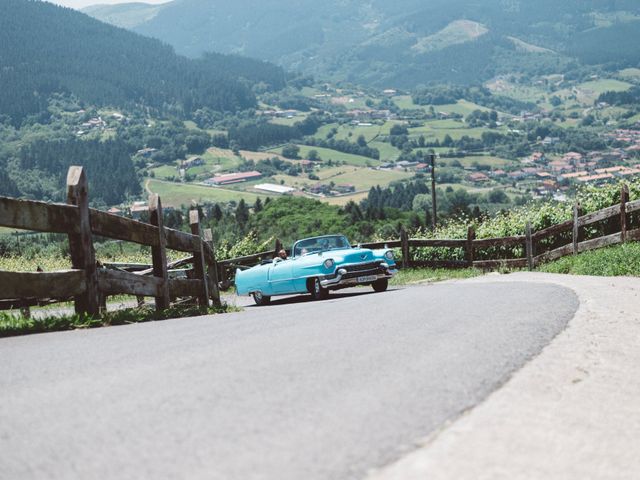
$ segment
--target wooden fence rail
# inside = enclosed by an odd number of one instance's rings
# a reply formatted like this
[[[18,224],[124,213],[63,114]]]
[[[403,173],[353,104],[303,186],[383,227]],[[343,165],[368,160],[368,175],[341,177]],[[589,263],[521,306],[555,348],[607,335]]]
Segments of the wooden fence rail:
[[[362,243],[362,247],[375,249],[384,248],[401,249],[400,267],[454,268],[464,268],[473,267],[488,270],[505,267],[533,269],[542,263],[594,249],[622,243],[631,240],[640,241],[640,219],[630,222],[632,213],[640,211],[640,199],[630,202],[628,187],[623,186],[621,190],[620,203],[601,210],[583,215],[579,205],[575,205],[573,219],[551,226],[539,231],[533,231],[529,223],[523,235],[496,238],[476,239],[474,228],[469,227],[466,239],[410,239],[403,230],[399,239]],[[238,258],[224,260],[218,263],[223,288],[231,285],[236,266],[242,268],[252,266],[266,259],[273,258],[282,243],[277,239],[276,249]],[[457,255],[445,255],[446,258],[436,258],[428,260],[420,260],[418,254],[428,249],[446,249],[450,251],[458,251]],[[612,227],[605,224],[604,233],[594,238],[584,239],[585,229],[594,227],[603,222],[614,224],[615,231],[606,231]],[[514,258],[514,252],[521,252],[521,256]],[[636,225],[635,229],[628,230],[630,225]],[[438,252],[434,251],[432,256],[436,256]]]
[[[35,231],[68,234],[72,269],[58,272],[12,272],[0,271],[0,309],[31,306],[48,302],[52,299],[66,300],[73,297],[76,313],[97,314],[106,304],[106,296],[121,294],[154,297],[157,310],[169,308],[171,299],[179,297],[194,297],[200,306],[208,306],[210,299],[215,305],[220,303],[217,274],[218,268],[212,243],[202,237],[198,213],[195,209],[190,212],[191,234],[163,227],[161,199],[154,194],[149,199],[150,224],[89,208],[88,183],[84,170],[80,167],[71,166],[67,178],[67,205],[0,197],[0,226]],[[94,235],[131,242],[151,247],[152,264],[150,269],[134,272],[101,268],[96,262],[92,239]],[[168,269],[193,263],[194,278],[170,278]],[[188,252],[192,256],[171,264],[167,263],[166,249]]]

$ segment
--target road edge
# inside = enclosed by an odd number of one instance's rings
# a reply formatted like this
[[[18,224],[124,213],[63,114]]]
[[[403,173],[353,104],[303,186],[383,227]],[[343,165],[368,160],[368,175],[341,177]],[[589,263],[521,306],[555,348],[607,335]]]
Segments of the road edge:
[[[517,281],[553,284],[571,289],[578,297],[580,304],[574,316],[563,331],[486,399],[419,442],[419,449],[370,474],[367,480],[458,479],[538,479],[544,477],[563,479],[584,478],[637,478],[640,471],[640,460],[629,447],[640,435],[640,409],[632,408],[640,393],[640,350],[637,346],[640,335],[640,317],[637,312],[640,301],[640,278],[584,277],[524,272],[504,275],[490,275],[462,280],[452,280],[444,283],[512,282]]]

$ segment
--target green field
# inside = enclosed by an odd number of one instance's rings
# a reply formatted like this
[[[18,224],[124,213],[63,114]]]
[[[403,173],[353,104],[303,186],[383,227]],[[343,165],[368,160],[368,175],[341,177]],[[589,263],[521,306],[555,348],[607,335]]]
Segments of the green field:
[[[268,196],[237,190],[233,190],[217,187],[210,187],[198,185],[167,182],[150,179],[147,184],[147,189],[159,195],[164,206],[180,207],[182,205],[189,205],[194,202],[198,203],[207,202],[220,202],[224,203],[232,201],[238,201],[242,199],[249,203],[253,204],[258,196],[263,197]]]
[[[230,150],[226,150],[214,148],[210,148],[203,154],[199,156],[204,160],[204,165],[197,166],[189,168],[187,172],[190,175],[195,175],[199,177],[206,177],[211,176],[215,173],[230,171],[235,171],[240,164],[242,160],[233,154]],[[157,179],[165,180],[172,177],[179,177],[179,172],[177,168],[180,162],[176,161],[172,164],[164,165],[151,169]]]
[[[298,145],[300,149],[300,155],[302,158],[306,158],[310,150],[316,150],[324,162],[329,160],[346,162],[348,164],[356,166],[378,165],[380,162],[377,160],[362,156],[340,152],[326,148],[313,147],[302,145]],[[281,154],[282,152],[282,147],[269,150],[271,152]]]
[[[406,179],[412,177],[414,173],[399,171],[376,170],[371,168],[364,168],[345,165],[336,167],[324,168],[315,172],[320,180],[311,180],[305,176],[294,177],[282,174],[273,177],[273,181],[276,183],[284,182],[285,185],[300,188],[304,186],[309,186],[319,183],[328,183],[332,181],[336,184],[350,184],[354,185],[357,191],[368,190],[373,186],[379,185],[383,187],[394,181]]]
[[[395,147],[389,143],[377,141],[375,141],[368,144],[369,147],[378,149],[380,153],[380,160],[383,162],[391,161],[395,161],[399,156],[401,152]]]
[[[436,112],[440,112],[452,114],[452,113],[466,116],[475,110],[486,111],[490,109],[468,101],[464,100],[460,100],[454,104],[434,105],[433,107]],[[401,96],[397,96],[393,98],[394,102],[400,109],[419,109],[428,110],[430,106],[428,105],[418,105],[414,104],[411,96],[405,95]]]
[[[442,141],[446,135],[451,136],[454,140],[458,140],[464,136],[468,136],[472,138],[480,138],[484,132],[491,131],[505,133],[507,129],[503,127],[495,129],[489,129],[484,127],[470,128],[463,122],[456,122],[452,120],[438,120],[434,121],[426,122],[424,126],[409,129],[410,136],[417,137],[423,134],[427,141],[432,141],[436,139]]]
[[[620,77],[628,79],[636,80],[640,80],[640,69],[636,68],[626,68],[628,69],[621,70],[619,73]]]
[[[415,175],[411,172],[406,172],[393,170],[393,171],[369,169],[347,168],[341,167],[343,173],[333,172],[329,172],[329,170],[319,172],[318,176],[324,182],[332,181],[337,184],[351,184],[355,186],[357,191],[364,190],[368,190],[372,187],[379,185],[383,187],[394,181],[411,178]]]
[[[458,158],[442,158],[438,160],[438,164],[443,163],[447,165],[452,165],[450,164],[457,160],[461,163],[463,167],[471,167],[475,163],[489,165],[493,168],[500,168],[508,166],[513,166],[515,162],[514,161],[492,156],[468,156],[470,157]]]

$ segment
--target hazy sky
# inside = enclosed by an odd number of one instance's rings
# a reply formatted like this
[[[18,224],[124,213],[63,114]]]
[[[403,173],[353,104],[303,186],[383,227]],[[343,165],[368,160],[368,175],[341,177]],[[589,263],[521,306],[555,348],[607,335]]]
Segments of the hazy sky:
[[[101,4],[107,4],[130,3],[140,1],[153,4],[165,3],[169,0],[47,0],[53,3],[58,4],[64,6],[78,9],[83,8],[90,5]]]

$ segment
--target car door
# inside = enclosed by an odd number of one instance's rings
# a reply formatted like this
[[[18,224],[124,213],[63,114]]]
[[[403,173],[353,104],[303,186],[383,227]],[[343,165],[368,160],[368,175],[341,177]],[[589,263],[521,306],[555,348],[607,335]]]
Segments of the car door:
[[[276,261],[270,266],[269,273],[269,283],[273,294],[281,294],[292,293],[294,292],[293,283],[293,260],[284,260],[282,261]]]

